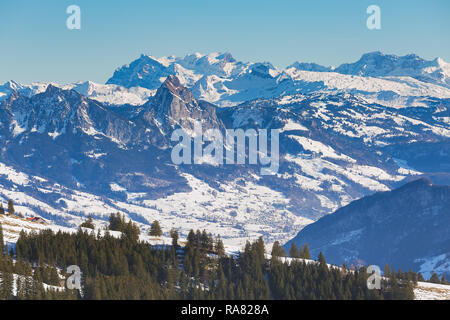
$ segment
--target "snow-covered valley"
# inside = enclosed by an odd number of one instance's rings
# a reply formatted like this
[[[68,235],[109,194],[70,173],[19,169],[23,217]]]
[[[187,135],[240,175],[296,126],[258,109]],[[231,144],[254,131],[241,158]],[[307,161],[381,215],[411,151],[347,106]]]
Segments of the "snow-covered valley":
[[[24,217],[42,216],[55,229],[74,230],[91,214],[98,228],[106,226],[110,213],[120,212],[138,223],[145,237],[152,221],[159,220],[168,243],[169,229],[176,228],[184,238],[191,229],[202,229],[222,237],[229,252],[240,250],[247,240],[254,240],[262,236],[270,248],[274,241],[287,242],[306,226],[359,198],[381,191],[389,191],[418,175],[450,172],[450,143],[448,64],[441,60],[424,62],[418,70],[406,69],[363,74],[361,64],[370,64],[371,59],[422,62],[419,57],[393,57],[373,52],[351,67],[315,70],[298,63],[282,71],[269,63],[245,63],[237,61],[229,54],[189,55],[183,58],[171,57],[156,58],[145,55],[116,71],[106,84],[97,84],[90,81],[72,84],[40,83],[26,85],[11,81],[0,87],[0,201],[5,205],[10,198]],[[280,133],[280,168],[274,176],[262,176],[256,165],[174,165],[170,158],[170,132],[179,126],[189,126],[196,120],[220,129],[278,129]],[[18,219],[5,232],[6,241],[15,242],[20,229],[42,228]]]

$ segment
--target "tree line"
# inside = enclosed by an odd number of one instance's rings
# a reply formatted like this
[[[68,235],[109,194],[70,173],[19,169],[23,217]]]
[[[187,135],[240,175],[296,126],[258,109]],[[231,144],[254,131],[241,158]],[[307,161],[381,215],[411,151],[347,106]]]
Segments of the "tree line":
[[[140,230],[136,224],[119,214],[111,214],[107,230],[96,232],[92,221],[89,217],[75,233],[55,232],[48,230],[37,232],[21,232],[14,251],[8,253],[3,244],[3,236],[0,225],[0,299],[191,299],[225,299],[229,300],[278,299],[412,299],[414,286],[420,275],[411,272],[391,271],[388,266],[384,273],[390,276],[382,282],[382,290],[369,290],[366,283],[368,275],[365,268],[329,268],[322,253],[318,256],[318,263],[306,263],[303,259],[311,259],[308,245],[297,247],[293,244],[288,255],[293,258],[288,262],[281,261],[278,257],[287,257],[286,253],[277,241],[273,246],[271,259],[267,260],[264,240],[260,238],[252,243],[247,242],[242,251],[233,255],[227,254],[220,236],[214,237],[204,230],[190,231],[183,246],[179,246],[179,234],[175,229],[170,230],[172,245],[153,245],[139,240]],[[45,289],[44,284],[60,286],[66,276],[64,272],[69,265],[78,265],[82,272],[82,292],[70,290],[58,291],[51,287]],[[162,231],[158,221],[152,223],[149,234],[161,237]],[[17,291],[13,296],[12,281],[16,281]],[[121,231],[121,236],[113,236],[109,231]]]

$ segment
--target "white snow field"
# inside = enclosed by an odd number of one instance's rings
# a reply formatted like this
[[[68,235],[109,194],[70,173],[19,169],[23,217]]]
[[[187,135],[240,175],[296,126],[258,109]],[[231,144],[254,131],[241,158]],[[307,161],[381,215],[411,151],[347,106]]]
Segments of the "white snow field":
[[[418,300],[450,300],[450,285],[444,285],[425,282],[418,282],[418,286],[414,289],[415,299]]]
[[[5,237],[7,241],[15,242],[21,229],[40,229],[49,227],[55,230],[75,230],[91,214],[97,227],[106,227],[110,213],[120,212],[136,221],[144,234],[148,233],[150,224],[155,220],[159,221],[163,229],[166,243],[170,243],[169,232],[173,227],[178,230],[183,239],[191,229],[200,229],[222,237],[228,251],[236,251],[242,248],[247,240],[251,241],[263,236],[269,245],[276,240],[284,242],[295,236],[301,228],[314,221],[298,216],[289,211],[289,200],[281,194],[270,189],[250,182],[243,186],[234,183],[223,185],[218,189],[213,189],[205,183],[188,174],[183,174],[193,191],[179,193],[155,200],[146,200],[142,194],[127,193],[127,202],[111,200],[107,201],[99,196],[76,190],[71,190],[57,184],[53,185],[46,183],[45,179],[28,176],[0,163],[0,176],[12,183],[13,187],[6,188],[0,184],[0,200],[5,208],[9,199],[14,200],[16,212],[20,212],[25,217],[41,216],[56,223],[49,226],[44,226],[17,219],[11,220],[5,227]],[[18,189],[33,186],[33,180],[42,180],[42,186],[36,188],[37,194],[57,193],[62,195],[52,203],[44,202]],[[63,208],[58,204],[64,203]],[[119,187],[114,185],[115,190]]]

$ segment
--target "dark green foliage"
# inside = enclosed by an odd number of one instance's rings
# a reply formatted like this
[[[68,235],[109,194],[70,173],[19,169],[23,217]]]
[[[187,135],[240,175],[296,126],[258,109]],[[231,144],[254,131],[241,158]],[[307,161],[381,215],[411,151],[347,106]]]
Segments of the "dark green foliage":
[[[119,213],[115,214],[114,213],[110,215],[109,222],[109,230],[115,231],[119,231],[123,232],[126,227],[126,223],[125,216]]]
[[[126,223],[124,232],[127,234],[119,239],[111,237],[107,232],[101,239],[93,233],[84,232],[80,229],[76,234],[54,233],[48,229],[37,234],[21,234],[16,246],[17,255],[18,259],[42,264],[55,265],[64,270],[68,265],[78,265],[82,271],[84,278],[85,298],[90,299],[167,299],[169,290],[164,286],[164,282],[157,279],[165,280],[164,274],[168,264],[167,260],[170,255],[164,250],[159,250],[149,245],[130,238],[130,233],[128,229],[133,228],[132,224]],[[39,273],[45,283],[57,285],[59,281],[55,267],[40,268]]]
[[[8,203],[8,213],[12,215],[16,212],[15,211],[14,204],[12,200],[9,200]]]
[[[265,246],[262,237],[253,243],[247,242],[243,251],[236,256],[227,256],[220,238],[215,239],[205,231],[190,231],[184,249],[177,246],[153,246],[138,240],[136,226],[131,221],[127,222],[118,214],[109,220],[112,227],[123,230],[124,236],[116,239],[107,232],[103,235],[81,230],[73,234],[45,230],[38,233],[32,232],[28,234],[21,232],[16,245],[16,264],[8,254],[0,254],[0,299],[192,299],[196,300],[209,299],[376,299],[412,299],[414,284],[420,276],[412,272],[389,273],[389,280],[383,280],[382,290],[368,290],[367,285],[368,274],[365,268],[350,270],[344,268],[328,267],[323,253],[319,255],[319,261],[306,263],[301,260],[292,259],[289,263],[283,263],[275,254],[269,262],[265,257]],[[59,272],[62,276],[69,265],[78,265],[83,273],[83,297],[75,290],[56,291],[44,289],[43,283],[60,286]],[[21,275],[16,282],[18,290],[17,297],[12,297],[13,273]],[[178,235],[172,229],[173,244],[178,243]],[[291,251],[300,254],[295,247]],[[280,250],[277,244],[273,250]]]
[[[441,280],[440,280],[438,275],[436,273],[432,272],[432,274],[429,280],[429,282],[439,284],[441,283]]]
[[[294,258],[299,258],[301,257],[300,254],[299,250],[296,244],[292,241],[291,247],[289,251],[289,257]]]
[[[271,255],[275,257],[286,257],[286,252],[281,246],[279,242],[280,241],[275,241],[273,245]]]
[[[155,220],[152,224],[151,226],[150,233],[149,231],[150,236],[161,237],[162,235],[162,230],[160,226],[159,221]]]
[[[172,239],[172,248],[173,246],[175,250],[178,249],[179,245],[178,244],[179,234],[177,230],[175,229],[171,229],[170,231],[170,235]]]
[[[3,229],[1,222],[0,225],[0,254],[3,254],[4,252],[4,244]]]
[[[109,221],[109,225],[108,229],[114,231],[118,231],[122,232],[122,238],[128,240],[132,242],[138,242],[140,233],[140,228],[134,223],[130,220],[127,222],[124,215],[119,214],[121,213],[114,214],[114,213],[110,215]]]
[[[225,252],[225,248],[223,242],[219,236],[217,239],[215,246],[215,250],[217,255],[220,257],[224,257],[226,253]]]
[[[320,252],[318,257],[318,261],[321,265],[325,265],[326,267],[326,261],[324,256],[322,252]]]
[[[311,257],[308,244],[306,243],[304,246],[304,247],[300,245],[299,252],[299,257],[303,259],[311,259]]]
[[[95,229],[95,226],[93,222],[92,216],[89,216],[87,220],[83,222],[80,226],[81,227],[92,229]]]
[[[292,299],[297,300],[301,299],[316,300],[322,299],[331,300],[360,300],[367,299],[371,300],[392,299],[414,299],[413,290],[414,286],[413,282],[406,281],[398,282],[398,278],[389,279],[382,282],[381,290],[369,290],[367,286],[367,279],[369,275],[365,268],[356,269],[352,272],[341,268],[327,268],[323,257],[322,262],[314,263],[306,263],[302,261],[292,261],[290,265],[281,263],[277,263],[272,265],[269,272],[269,278],[271,293],[275,299]]]

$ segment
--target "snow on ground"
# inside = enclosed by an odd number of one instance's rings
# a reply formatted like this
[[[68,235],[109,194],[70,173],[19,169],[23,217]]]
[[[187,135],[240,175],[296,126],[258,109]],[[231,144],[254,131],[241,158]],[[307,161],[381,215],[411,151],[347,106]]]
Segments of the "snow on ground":
[[[149,98],[155,94],[156,90],[150,90],[145,88],[139,87],[126,88],[118,85],[108,84],[107,85],[95,83],[91,81],[87,81],[68,84],[59,84],[50,82],[46,83],[19,84],[17,83],[13,86],[18,92],[29,97],[46,91],[49,84],[64,90],[69,90],[73,89],[79,93],[99,102],[109,105],[119,105],[128,104],[134,106],[142,105],[147,102]],[[9,96],[10,90],[7,92],[0,92],[0,101]]]
[[[303,148],[303,149],[320,155],[324,157],[343,160],[350,162],[357,162],[353,159],[352,158],[342,154],[337,154],[335,150],[331,147],[324,144],[318,141],[313,140],[309,138],[303,137],[304,136],[289,135],[287,136],[297,141]]]
[[[422,174],[422,173],[409,166],[407,163],[407,161],[401,159],[393,158],[393,159],[398,166],[399,166],[398,173],[408,175],[418,175]]]
[[[446,273],[450,268],[450,254],[444,254],[446,253],[436,256],[420,258],[415,260],[416,263],[420,263],[419,270],[422,274],[427,279],[431,277],[433,271],[439,274]]]
[[[309,131],[309,129],[302,125],[297,122],[295,122],[291,119],[287,119],[283,127],[280,131],[281,134],[281,132],[298,130],[303,131]]]
[[[450,285],[444,285],[425,282],[418,282],[417,286],[414,290],[415,300],[450,300]]]
[[[127,193],[127,201],[110,200],[85,192],[65,188],[57,184],[50,184],[44,179],[26,175],[2,164],[0,164],[0,177],[14,185],[5,187],[0,180],[0,201],[5,205],[10,198],[14,201],[16,210],[26,217],[40,216],[59,225],[50,225],[53,230],[75,230],[91,214],[98,228],[106,227],[110,213],[120,212],[138,223],[144,235],[148,233],[151,223],[155,220],[159,220],[164,232],[164,243],[170,243],[169,232],[173,227],[178,230],[181,238],[185,238],[190,230],[204,229],[214,235],[220,235],[229,252],[241,250],[247,240],[252,241],[262,236],[269,245],[276,240],[284,242],[292,238],[305,226],[314,221],[295,215],[291,210],[290,201],[283,194],[252,182],[241,183],[236,181],[213,188],[190,174],[183,174],[193,191],[179,193],[155,200],[148,200],[145,194],[128,193],[122,186],[111,184],[111,189]],[[9,241],[15,242],[21,229],[42,229],[41,226],[16,218],[7,228]],[[40,196],[52,193],[61,195],[52,201],[43,202]],[[37,193],[23,192],[23,188],[34,187]]]
[[[27,232],[33,231],[38,232],[42,230],[49,229],[55,232],[61,231],[71,233],[77,230],[73,228],[68,228],[60,226],[54,224],[49,221],[49,224],[43,224],[35,222],[28,221],[24,218],[20,218],[16,216],[10,215],[11,216],[4,215],[0,215],[0,222],[3,228],[4,240],[8,245],[11,245],[17,241],[19,237],[19,233],[23,230]]]
[[[296,70],[295,68],[290,68],[284,71],[291,76],[293,80],[302,83],[319,83],[323,86],[323,90],[337,91],[344,90],[348,92],[353,91],[379,104],[400,108],[409,105],[412,97],[419,97],[428,96],[442,98],[450,98],[450,90],[443,86],[422,82],[410,77],[394,77],[376,78],[341,74],[334,72],[317,72]]]
[[[13,281],[12,292],[13,296],[17,296],[17,292],[18,290],[17,286],[18,282],[18,279],[21,279],[21,281],[25,281],[26,276],[15,274],[13,274]],[[65,287],[50,285],[43,283],[44,290],[49,291],[49,290],[58,291],[65,291]]]
[[[216,235],[220,235],[227,246],[241,249],[247,240],[254,240],[261,236],[269,243],[278,240],[282,242],[288,240],[302,228],[313,221],[312,220],[297,216],[289,211],[289,200],[281,194],[263,186],[247,181],[244,186],[234,183],[223,184],[217,189],[212,188],[202,181],[189,174],[183,174],[193,191],[174,194],[168,197],[155,200],[145,200],[141,202],[147,207],[143,209],[139,206],[131,206],[126,203],[114,203],[119,207],[127,207],[130,212],[140,215],[150,223],[155,219],[159,220],[162,226],[166,231],[177,227],[182,235],[186,236],[190,229],[203,229]]]
[[[348,164],[347,166],[338,165],[326,159],[311,156],[302,154],[295,156],[287,154],[285,159],[298,165],[301,169],[302,175],[298,177],[297,184],[302,185],[309,182],[313,190],[314,186],[318,190],[322,189],[313,181],[330,182],[335,190],[340,190],[347,185],[342,179],[347,179],[368,189],[374,191],[385,191],[389,190],[388,186],[379,181],[401,181],[405,176],[393,176],[381,169],[375,167],[352,164]],[[309,181],[303,177],[304,176],[311,179]],[[329,173],[322,173],[325,172],[333,172],[333,174]]]
[[[450,300],[450,285],[446,285],[430,283],[426,282],[418,282],[416,287],[414,290],[415,300]],[[292,261],[303,262],[307,264],[317,264],[319,261],[309,259],[305,259],[286,257],[278,257],[278,261],[279,260],[284,263],[291,264]],[[328,268],[334,268],[343,269],[340,267],[335,265],[327,264]],[[269,254],[265,254],[266,259],[270,260],[273,257]]]

